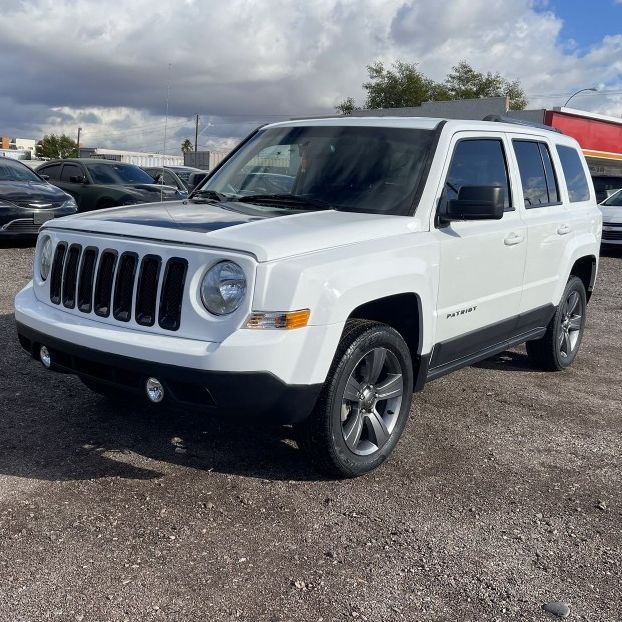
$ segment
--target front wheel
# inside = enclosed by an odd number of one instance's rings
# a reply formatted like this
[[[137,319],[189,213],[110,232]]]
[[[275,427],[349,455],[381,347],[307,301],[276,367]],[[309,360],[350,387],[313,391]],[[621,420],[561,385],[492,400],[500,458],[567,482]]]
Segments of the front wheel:
[[[526,347],[530,362],[535,366],[544,370],[557,371],[565,369],[572,364],[578,352],[583,335],[586,317],[587,301],[584,284],[578,277],[572,276],[569,280],[563,294],[560,304],[548,326],[545,334],[541,339],[527,342]]]
[[[355,477],[373,470],[385,461],[396,445],[408,419],[413,383],[412,361],[408,347],[399,333],[390,327],[380,323],[361,320],[348,320],[322,393],[312,414],[297,429],[298,442],[319,469],[328,475],[340,477]]]

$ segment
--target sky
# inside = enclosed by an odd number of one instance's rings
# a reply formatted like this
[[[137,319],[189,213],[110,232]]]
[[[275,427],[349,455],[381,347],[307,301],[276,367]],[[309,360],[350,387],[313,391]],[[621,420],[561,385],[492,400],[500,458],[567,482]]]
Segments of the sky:
[[[334,106],[349,95],[362,104],[367,65],[376,60],[417,62],[424,73],[441,81],[454,64],[464,59],[478,70],[498,72],[510,80],[519,79],[533,108],[559,106],[577,89],[600,86],[599,92],[582,94],[573,99],[572,106],[618,116],[622,115],[622,0],[226,0],[0,0],[0,135],[40,139],[45,132],[65,132],[74,137],[82,127],[81,145],[176,153],[185,137],[194,140],[194,114],[200,114],[199,148],[229,148],[257,125],[290,117],[334,113]]]

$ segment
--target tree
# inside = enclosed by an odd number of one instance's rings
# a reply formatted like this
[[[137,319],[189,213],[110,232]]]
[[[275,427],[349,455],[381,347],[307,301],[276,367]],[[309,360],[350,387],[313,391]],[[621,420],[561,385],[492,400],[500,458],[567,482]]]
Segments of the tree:
[[[527,106],[527,98],[525,93],[522,89],[518,80],[511,82],[502,77],[500,73],[478,72],[465,61],[461,61],[452,68],[445,81],[445,86],[451,99],[462,99],[506,96],[510,97],[510,109],[521,110]]]
[[[409,63],[398,61],[393,64],[391,69],[386,69],[382,62],[378,61],[367,66],[369,80],[362,85],[367,94],[365,108],[383,108],[412,107],[421,105],[425,101],[442,97],[440,85],[438,85],[419,70],[416,63]]]
[[[340,103],[335,107],[337,112],[343,115],[351,115],[354,110],[361,109],[356,106],[354,98],[350,97],[347,97]]]
[[[509,81],[497,73],[484,73],[476,71],[466,61],[462,61],[453,67],[444,82],[436,82],[418,69],[417,63],[397,61],[388,70],[380,60],[367,66],[369,80],[361,85],[366,92],[365,109],[383,108],[416,107],[427,101],[435,101],[502,96],[508,96],[510,100],[510,108],[516,110],[526,108],[527,98],[518,81]],[[356,102],[352,97],[348,97],[335,108],[343,114],[350,114],[356,108]]]
[[[46,134],[42,140],[37,144],[36,151],[36,156],[40,158],[62,159],[70,157],[78,157],[79,155],[77,142],[65,134],[59,135],[53,133],[51,134]]]
[[[193,143],[187,138],[182,142],[181,146],[181,150],[182,154],[190,153],[194,150]]]

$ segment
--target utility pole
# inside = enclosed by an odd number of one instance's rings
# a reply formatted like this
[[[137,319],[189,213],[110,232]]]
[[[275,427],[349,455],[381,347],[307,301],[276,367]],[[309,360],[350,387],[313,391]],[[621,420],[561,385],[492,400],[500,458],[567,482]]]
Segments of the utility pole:
[[[195,125],[195,139],[194,146],[195,160],[194,164],[196,167],[196,160],[197,156],[196,156],[198,148],[198,136],[199,118],[199,114],[196,114]]]
[[[82,128],[80,127],[78,127],[77,140],[77,156],[79,159],[80,155],[80,139]]]

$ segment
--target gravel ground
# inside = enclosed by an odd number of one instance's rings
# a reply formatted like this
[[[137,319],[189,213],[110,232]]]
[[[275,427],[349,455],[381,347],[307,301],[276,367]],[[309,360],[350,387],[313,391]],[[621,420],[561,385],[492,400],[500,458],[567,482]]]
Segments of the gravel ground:
[[[32,248],[0,250],[0,621],[56,620],[115,621],[168,620],[324,621],[335,620],[547,620],[542,604],[559,599],[571,605],[570,620],[622,621],[621,403],[622,333],[622,252],[604,256],[580,356],[571,370],[555,374],[529,370],[523,349],[509,352],[431,383],[413,402],[410,424],[392,459],[377,472],[355,481],[328,481],[312,472],[285,429],[226,424],[194,414],[155,413],[147,408],[115,405],[88,392],[76,378],[47,373],[18,348],[13,322],[13,296],[29,280]]]

